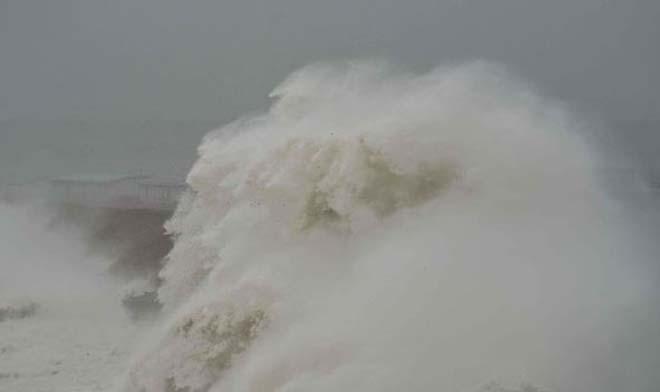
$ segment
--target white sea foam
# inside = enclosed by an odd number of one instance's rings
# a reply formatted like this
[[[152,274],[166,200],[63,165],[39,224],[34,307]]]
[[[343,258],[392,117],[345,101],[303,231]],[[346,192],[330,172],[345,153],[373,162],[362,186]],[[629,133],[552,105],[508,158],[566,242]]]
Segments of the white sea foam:
[[[43,208],[33,205],[8,205],[0,202],[0,391],[33,392],[74,392],[107,391],[114,386],[118,376],[125,369],[132,342],[139,328],[130,322],[120,304],[117,285],[103,272],[111,262],[106,257],[90,253],[83,232],[72,225],[54,223],[53,214]]]
[[[371,62],[342,65],[315,65],[296,72],[273,92],[274,103],[268,113],[237,121],[207,136],[200,148],[200,158],[187,178],[192,190],[168,225],[177,240],[160,275],[164,281],[158,292],[168,317],[136,355],[123,387],[127,391],[470,391],[489,381],[516,384],[526,379],[555,391],[628,391],[637,381],[617,349],[626,321],[638,310],[644,287],[622,225],[597,187],[593,175],[594,158],[578,134],[576,124],[558,106],[539,97],[496,66],[481,63],[435,70],[425,75],[405,74]]]

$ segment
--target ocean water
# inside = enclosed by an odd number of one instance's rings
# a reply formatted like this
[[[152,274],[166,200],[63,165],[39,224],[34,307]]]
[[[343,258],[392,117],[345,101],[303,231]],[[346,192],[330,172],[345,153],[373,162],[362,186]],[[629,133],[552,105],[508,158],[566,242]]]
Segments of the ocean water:
[[[133,392],[304,391],[564,391],[615,392],[656,391],[657,290],[645,269],[650,255],[642,251],[623,209],[605,195],[594,172],[603,159],[585,142],[580,123],[561,105],[543,97],[500,67],[485,62],[436,69],[426,74],[412,74],[377,63],[313,64],[294,73],[272,92],[272,105],[266,112],[247,116],[208,134],[199,147],[199,158],[186,179],[191,188],[166,226],[176,240],[159,273],[158,297],[164,308],[159,319],[136,327],[118,314],[112,339],[95,352],[115,352],[116,365],[103,367],[101,390]],[[0,323],[0,337],[9,332]]]
[[[528,382],[556,391],[631,391],[639,382],[633,358],[624,359],[617,345],[648,289],[621,218],[600,189],[592,171],[599,160],[579,135],[579,125],[560,106],[542,98],[498,67],[482,63],[412,75],[367,62],[341,65],[314,65],[296,72],[272,93],[273,103],[269,112],[240,120],[208,135],[199,149],[200,157],[187,178],[193,190],[167,227],[178,238],[161,273],[164,282],[158,293],[170,317],[155,330],[152,343],[136,356],[126,378],[125,390],[294,391],[476,390],[490,382],[512,385]]]

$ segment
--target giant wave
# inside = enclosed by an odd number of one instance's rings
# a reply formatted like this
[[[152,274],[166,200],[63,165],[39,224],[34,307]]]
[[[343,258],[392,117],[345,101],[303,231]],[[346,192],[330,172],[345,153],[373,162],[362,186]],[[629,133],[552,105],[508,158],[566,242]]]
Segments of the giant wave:
[[[497,390],[496,385],[517,385],[529,381],[550,391],[629,391],[636,373],[622,365],[624,354],[615,351],[627,318],[637,309],[645,287],[617,214],[598,187],[593,172],[597,160],[580,135],[578,123],[557,104],[539,96],[498,66],[482,63],[438,69],[419,76],[375,63],[363,62],[337,65],[313,65],[297,71],[271,93],[274,101],[268,112],[239,120],[207,135],[199,150],[200,157],[187,178],[192,189],[166,227],[177,239],[160,274],[162,281],[158,294],[167,315],[136,355],[121,387],[127,391],[449,391]],[[536,390],[528,384],[519,390]]]

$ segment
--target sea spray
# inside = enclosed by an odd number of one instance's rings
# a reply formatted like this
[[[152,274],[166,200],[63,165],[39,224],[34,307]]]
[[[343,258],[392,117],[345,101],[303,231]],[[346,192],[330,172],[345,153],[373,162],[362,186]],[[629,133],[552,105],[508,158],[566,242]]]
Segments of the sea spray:
[[[29,204],[6,204],[0,200],[0,391],[28,391],[32,392],[109,390],[126,366],[133,341],[139,332],[139,327],[130,322],[121,306],[118,294],[120,283],[109,277],[107,270],[113,259],[89,251],[88,236],[79,227],[58,221],[57,213],[41,205]]]
[[[123,385],[125,391],[437,391],[462,392],[530,381],[562,391],[622,391],[631,383],[612,349],[624,311],[636,305],[641,289],[633,264],[635,253],[622,242],[621,229],[593,177],[594,157],[578,134],[575,123],[557,105],[540,98],[497,66],[481,63],[435,70],[425,75],[405,74],[374,63],[312,66],[297,71],[273,92],[273,106],[265,114],[239,120],[207,136],[199,149],[200,157],[187,178],[192,189],[166,227],[177,238],[159,278],[163,281],[158,293],[167,317],[136,355]],[[517,390],[537,390],[528,384]]]

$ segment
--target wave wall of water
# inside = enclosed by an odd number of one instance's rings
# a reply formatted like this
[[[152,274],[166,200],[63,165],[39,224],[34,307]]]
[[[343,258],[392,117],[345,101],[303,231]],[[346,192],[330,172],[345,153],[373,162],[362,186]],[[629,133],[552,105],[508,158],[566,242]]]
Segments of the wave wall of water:
[[[438,69],[423,75],[410,74],[372,63],[354,63],[342,65],[312,65],[293,74],[273,92],[273,106],[265,113],[242,119],[208,135],[199,148],[200,157],[187,178],[192,190],[167,226],[177,240],[160,275],[159,297],[167,315],[136,354],[122,388],[128,391],[471,391],[530,382],[552,391],[650,391],[654,382],[638,350],[628,348],[646,313],[650,289],[638,262],[637,249],[619,212],[602,194],[592,172],[598,160],[578,133],[579,125],[559,105],[542,98],[497,66],[481,63]]]

